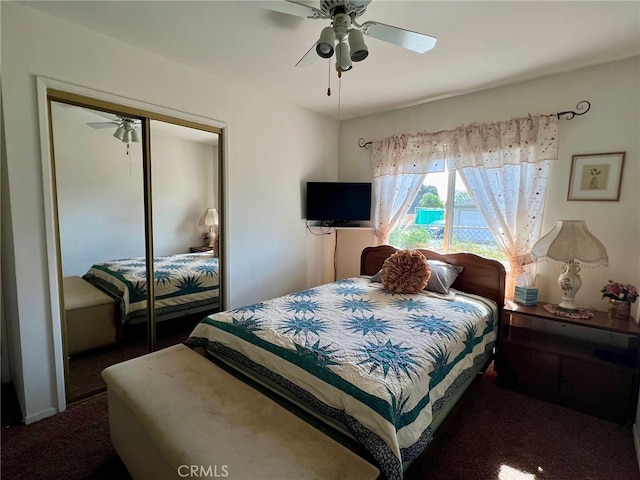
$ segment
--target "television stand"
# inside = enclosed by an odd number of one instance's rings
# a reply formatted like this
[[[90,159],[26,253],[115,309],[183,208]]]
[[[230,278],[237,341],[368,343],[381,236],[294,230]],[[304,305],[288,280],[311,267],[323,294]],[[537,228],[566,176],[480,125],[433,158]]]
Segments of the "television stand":
[[[325,221],[327,222],[323,222],[323,226],[336,228],[337,227],[351,227],[356,228],[360,227],[360,224],[356,222],[331,221]]]

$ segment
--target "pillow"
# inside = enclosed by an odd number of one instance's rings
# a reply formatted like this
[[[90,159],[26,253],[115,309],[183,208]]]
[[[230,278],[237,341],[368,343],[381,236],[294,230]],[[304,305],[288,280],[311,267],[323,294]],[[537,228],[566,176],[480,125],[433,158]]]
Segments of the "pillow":
[[[388,257],[385,261],[381,270],[381,281],[384,288],[397,293],[415,294],[424,289],[428,282],[431,275],[431,270],[427,261],[423,254],[416,250],[400,250]]]
[[[444,262],[436,260],[428,260],[428,263],[431,269],[431,275],[425,289],[428,291],[432,291],[438,293],[447,294],[451,286],[455,281],[460,273],[462,272],[464,267],[448,264]],[[371,282],[381,282],[382,269],[371,278]]]
[[[381,281],[382,269],[375,274],[375,275],[371,277],[370,281],[372,282],[376,282],[380,283]]]
[[[451,286],[465,267],[448,264],[444,262],[436,260],[427,260],[432,272],[426,290],[444,294],[448,293]]]

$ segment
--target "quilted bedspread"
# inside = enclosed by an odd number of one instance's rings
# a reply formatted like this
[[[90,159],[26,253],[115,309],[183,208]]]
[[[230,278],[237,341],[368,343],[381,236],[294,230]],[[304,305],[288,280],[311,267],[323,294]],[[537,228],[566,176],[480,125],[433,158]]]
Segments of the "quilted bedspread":
[[[218,260],[210,253],[191,253],[154,258],[154,273],[155,283],[154,288],[156,312],[162,314],[205,305],[219,296],[219,275]],[[97,285],[120,299],[120,305],[123,323],[146,315],[147,303],[147,290],[145,257],[110,261],[93,265],[82,278]]]
[[[457,292],[449,299],[435,298],[428,292],[413,295],[393,293],[366,278],[357,277],[335,282],[256,304],[210,315],[195,327],[188,341],[191,346],[205,346],[212,354],[227,356],[284,387],[300,401],[344,424],[355,438],[372,454],[387,478],[402,479],[402,462],[416,459],[432,438],[431,423],[433,416],[460,383],[471,375],[473,364],[485,360],[495,342],[497,315],[495,303],[486,299]]]

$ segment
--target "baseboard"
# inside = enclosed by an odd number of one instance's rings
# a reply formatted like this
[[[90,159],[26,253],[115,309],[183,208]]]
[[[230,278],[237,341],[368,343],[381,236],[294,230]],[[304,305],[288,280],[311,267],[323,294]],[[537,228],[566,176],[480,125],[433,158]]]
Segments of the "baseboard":
[[[25,425],[31,424],[57,414],[58,410],[55,408],[50,408],[25,417]]]
[[[640,469],[640,433],[638,430],[639,427],[637,422],[633,424],[632,430],[634,443],[634,447],[636,455],[636,459],[638,463],[639,471]]]

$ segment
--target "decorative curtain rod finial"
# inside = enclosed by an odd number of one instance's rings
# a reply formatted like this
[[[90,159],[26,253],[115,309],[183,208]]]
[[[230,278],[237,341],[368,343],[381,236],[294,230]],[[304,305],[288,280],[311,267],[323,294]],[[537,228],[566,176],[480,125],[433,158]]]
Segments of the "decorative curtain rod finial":
[[[360,138],[358,141],[358,146],[362,148],[368,149],[371,144],[374,143],[371,141],[367,142],[366,143],[364,138]]]
[[[565,111],[557,113],[557,118],[560,119],[562,115],[566,115],[565,120],[569,120],[573,119],[576,115],[583,115],[590,110],[591,105],[589,101],[584,100],[579,102],[576,106],[576,110],[579,112],[574,111]],[[580,113],[583,109],[585,110]],[[586,108],[585,106],[586,103]]]

